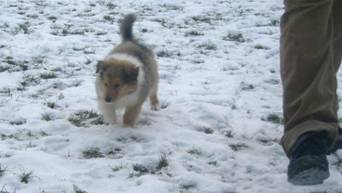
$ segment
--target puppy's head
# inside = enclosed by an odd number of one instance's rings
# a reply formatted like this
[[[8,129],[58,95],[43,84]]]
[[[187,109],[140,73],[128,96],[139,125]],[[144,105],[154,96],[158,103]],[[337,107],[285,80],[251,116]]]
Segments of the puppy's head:
[[[98,86],[99,86],[102,93],[103,99],[104,101],[109,103],[113,102],[119,98],[123,97],[129,94],[134,92],[137,88],[139,69],[140,68],[126,61],[122,61],[111,59],[112,60],[99,61],[96,68],[96,72],[99,77],[100,82]]]

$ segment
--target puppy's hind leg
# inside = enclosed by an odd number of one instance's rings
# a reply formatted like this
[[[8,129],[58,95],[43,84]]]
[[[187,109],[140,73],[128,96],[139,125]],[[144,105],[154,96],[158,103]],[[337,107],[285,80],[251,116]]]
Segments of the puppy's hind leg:
[[[158,90],[157,88],[153,88],[151,91],[150,96],[149,95],[150,102],[151,110],[154,110],[155,111],[159,109],[159,102],[157,94],[157,90]]]
[[[104,121],[106,123],[114,124],[117,123],[117,118],[115,110],[116,109],[112,106],[114,105],[103,103],[104,102],[100,102],[98,103],[99,107],[99,108],[103,115]]]
[[[129,107],[126,108],[123,119],[124,119],[123,121],[125,126],[132,127],[134,126],[137,119],[140,113],[142,108],[142,104],[139,104]]]

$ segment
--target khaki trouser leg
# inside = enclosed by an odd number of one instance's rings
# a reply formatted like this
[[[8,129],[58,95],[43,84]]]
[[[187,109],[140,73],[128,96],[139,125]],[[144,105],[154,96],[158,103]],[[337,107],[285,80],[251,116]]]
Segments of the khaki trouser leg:
[[[337,28],[336,18],[341,18],[342,12],[340,8],[333,9],[340,4],[339,0],[336,1],[334,6],[334,0],[285,0],[285,12],[282,17],[281,26],[280,55],[281,75],[283,86],[283,106],[285,126],[285,130],[282,142],[284,149],[287,154],[296,141],[298,137],[307,132],[326,131],[333,146],[338,136],[338,121],[337,114],[338,104],[336,92],[337,84],[336,75],[340,61],[340,55],[341,47],[339,41],[334,41],[341,30]],[[340,11],[333,11],[338,9]]]

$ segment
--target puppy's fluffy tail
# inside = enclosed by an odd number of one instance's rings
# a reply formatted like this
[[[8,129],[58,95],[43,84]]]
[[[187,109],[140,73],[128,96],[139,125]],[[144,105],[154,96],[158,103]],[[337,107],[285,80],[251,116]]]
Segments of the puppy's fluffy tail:
[[[120,32],[122,37],[122,41],[132,41],[134,37],[133,36],[133,24],[136,20],[136,15],[134,14],[129,14],[125,16],[120,26]]]

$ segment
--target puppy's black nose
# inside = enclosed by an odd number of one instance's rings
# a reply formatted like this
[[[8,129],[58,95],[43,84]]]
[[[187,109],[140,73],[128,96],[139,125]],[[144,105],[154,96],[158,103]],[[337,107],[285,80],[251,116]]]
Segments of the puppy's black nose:
[[[112,101],[112,97],[108,96],[106,97],[105,98],[106,103],[107,102],[111,102]]]

